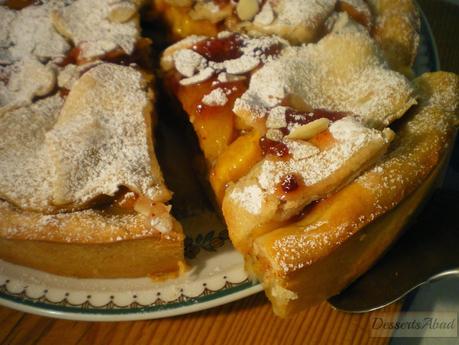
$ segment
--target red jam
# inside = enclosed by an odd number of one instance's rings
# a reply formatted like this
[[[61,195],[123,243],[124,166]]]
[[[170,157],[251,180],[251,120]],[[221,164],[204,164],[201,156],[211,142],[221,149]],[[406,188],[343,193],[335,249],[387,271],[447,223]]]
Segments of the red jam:
[[[282,178],[280,185],[281,189],[284,193],[289,193],[294,191],[298,189],[299,188],[299,184],[296,177],[292,174],[288,174]]]
[[[285,144],[281,142],[270,140],[264,136],[260,139],[259,143],[262,151],[263,156],[264,155],[270,154],[279,157],[284,157],[288,155],[289,153],[288,147]]]
[[[224,38],[211,38],[201,41],[197,43],[193,46],[193,50],[200,54],[208,60],[216,62],[222,62],[227,60],[236,59],[242,56],[241,45],[242,47],[242,38],[238,35],[234,34]]]
[[[59,95],[63,98],[67,97],[70,91],[69,89],[65,88],[60,88],[59,91]]]
[[[332,123],[346,116],[347,114],[343,112],[336,112],[320,109],[316,109],[310,112],[299,112],[289,108],[286,112],[286,120],[288,124],[298,124],[303,125],[318,119],[323,118],[328,118]]]
[[[244,40],[239,34],[233,34],[223,38],[211,38],[198,42],[193,46],[193,50],[203,56],[208,60],[216,62],[222,62],[228,60],[236,59],[244,55],[241,49],[244,45]],[[261,52],[262,55],[271,56],[279,54],[282,48],[281,44],[275,44],[267,48],[258,48]]]

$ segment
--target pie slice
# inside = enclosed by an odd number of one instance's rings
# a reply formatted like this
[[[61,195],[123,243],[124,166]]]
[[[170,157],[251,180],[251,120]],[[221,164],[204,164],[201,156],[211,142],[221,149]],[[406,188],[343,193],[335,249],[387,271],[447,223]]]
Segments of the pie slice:
[[[209,168],[209,178],[218,201],[221,205],[233,244],[242,252],[247,252],[254,238],[290,222],[301,214],[306,206],[339,190],[374,163],[384,154],[393,138],[393,132],[386,127],[416,103],[414,90],[408,80],[398,73],[389,69],[379,50],[364,28],[352,21],[339,21],[331,33],[316,44],[293,48],[280,38],[273,37],[251,38],[238,34],[224,33],[209,39],[197,37],[180,42],[168,49],[163,56],[162,64],[166,72],[166,82],[181,102],[195,129]]]
[[[31,5],[18,11],[7,7],[0,7],[0,15],[9,19],[4,55],[8,58],[2,69],[5,73],[0,84],[6,91],[0,114],[0,129],[3,134],[0,140],[0,258],[9,261],[57,274],[81,277],[133,277],[151,275],[155,277],[176,276],[185,270],[182,228],[170,213],[171,192],[166,188],[154,151],[153,133],[154,107],[153,76],[147,72],[144,63],[149,55],[149,41],[139,37],[137,7],[134,2],[113,3],[109,1],[94,2],[78,0],[69,3],[53,2]],[[29,33],[26,40],[21,34],[29,29],[18,25],[27,20],[34,31]],[[56,38],[56,47],[46,40]]]
[[[420,97],[419,105],[410,111],[396,132],[396,139],[382,160],[342,190],[319,202],[300,220],[256,238],[247,254],[246,267],[262,282],[277,314],[281,316],[287,316],[306,307],[324,300],[338,293],[371,266],[400,233],[410,216],[418,207],[440,174],[440,162],[446,157],[454,136],[459,114],[459,76],[450,73],[439,72],[423,75],[413,81]],[[383,214],[392,212],[390,218],[384,219]]]
[[[409,0],[269,0],[260,2],[256,0],[240,0],[236,2],[220,0],[153,0],[153,9],[160,16],[165,19],[175,40],[194,35],[216,36],[220,32],[226,30],[245,33],[252,36],[269,35],[275,34],[295,44],[315,42],[324,36],[333,25],[339,12],[345,12],[357,22],[365,26],[380,45],[391,67],[403,73],[410,75],[410,70],[416,55],[419,38],[420,19],[414,2]]]

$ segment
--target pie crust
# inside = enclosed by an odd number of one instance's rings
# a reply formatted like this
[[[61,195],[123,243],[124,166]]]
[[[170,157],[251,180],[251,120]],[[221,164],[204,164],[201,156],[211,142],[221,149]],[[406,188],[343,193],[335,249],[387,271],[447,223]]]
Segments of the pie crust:
[[[253,36],[270,35],[274,34],[284,38],[294,44],[315,42],[322,38],[333,24],[338,13],[345,12],[356,21],[365,26],[381,47],[392,68],[407,75],[412,76],[411,68],[414,62],[419,42],[420,18],[416,6],[412,0],[272,0],[264,1],[260,4],[257,0],[241,0],[237,2],[226,1],[192,0],[153,0],[153,7],[156,14],[166,20],[173,38],[177,40],[192,35],[216,36],[218,32],[226,30],[245,33]]]
[[[4,44],[1,52],[5,58],[1,67],[5,75],[0,81],[0,88],[4,91],[0,111],[0,128],[4,134],[0,140],[0,170],[2,174],[0,185],[0,258],[9,261],[57,274],[81,277],[132,277],[149,275],[159,278],[181,274],[185,269],[182,227],[170,214],[171,207],[166,204],[173,194],[166,188],[154,151],[153,134],[154,105],[153,78],[145,63],[149,55],[149,41],[139,36],[137,5],[133,2],[114,3],[106,1],[77,0],[69,3],[51,1],[31,5],[19,10],[0,6],[0,17],[8,19],[8,26],[2,28]],[[24,26],[25,20],[33,31]]]

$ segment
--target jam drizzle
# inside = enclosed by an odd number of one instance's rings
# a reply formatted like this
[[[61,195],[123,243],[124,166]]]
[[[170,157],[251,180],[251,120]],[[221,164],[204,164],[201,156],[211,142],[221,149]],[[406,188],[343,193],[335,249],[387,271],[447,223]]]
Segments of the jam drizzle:
[[[279,157],[284,157],[290,154],[287,146],[283,143],[278,141],[270,140],[264,136],[260,138],[259,144],[262,151],[262,154],[265,155],[270,154]]]
[[[207,60],[215,62],[222,62],[227,60],[236,59],[244,55],[241,49],[243,42],[242,38],[239,35],[233,34],[223,38],[210,38],[196,43],[192,48],[196,52],[206,58]]]
[[[343,118],[349,114],[342,112],[335,112],[322,109],[315,109],[309,112],[300,112],[293,109],[286,109],[286,121],[288,125],[294,124],[303,125],[307,124],[315,120],[322,118],[326,118],[333,122]]]
[[[280,186],[282,192],[286,193],[290,193],[296,191],[299,187],[299,183],[296,176],[293,174],[289,174],[285,176],[281,179]]]
[[[196,43],[192,48],[196,52],[206,58],[207,60],[218,63],[239,58],[244,54],[242,48],[245,47],[246,43],[241,35],[235,34],[230,34],[230,35],[222,38],[214,37]],[[258,56],[263,55],[266,57],[278,55],[283,47],[279,42],[268,47],[263,47],[255,48],[253,53]]]

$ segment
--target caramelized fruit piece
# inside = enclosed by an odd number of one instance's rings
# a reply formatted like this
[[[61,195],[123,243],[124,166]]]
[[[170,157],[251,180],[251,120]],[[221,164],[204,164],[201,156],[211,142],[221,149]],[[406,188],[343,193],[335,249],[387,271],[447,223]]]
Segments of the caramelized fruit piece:
[[[262,159],[262,152],[259,144],[260,134],[256,131],[251,132],[239,137],[226,149],[218,159],[210,175],[210,181],[216,195],[218,201],[221,203],[223,199],[225,190],[229,182],[235,181],[247,174],[254,165]]]
[[[178,39],[187,37],[193,35],[216,36],[219,30],[216,25],[207,20],[193,20],[188,14],[190,7],[174,7],[167,4],[162,0],[155,0],[155,7],[158,12],[162,12],[166,21],[172,29],[172,34],[174,38]]]
[[[197,134],[201,148],[207,160],[211,164],[216,160],[234,139],[236,135],[235,126],[235,116],[232,109],[235,99],[241,95],[247,89],[246,82],[242,80],[233,82],[221,83],[217,87],[232,91],[227,96],[228,100],[226,104],[222,106],[209,106],[202,103],[202,98],[213,90],[212,84],[216,79],[211,79],[204,82],[187,86],[179,86],[177,92],[177,96],[190,119]]]
[[[327,149],[334,145],[335,141],[335,140],[328,129],[319,134],[309,140],[308,141],[312,144],[317,147],[322,151]]]

